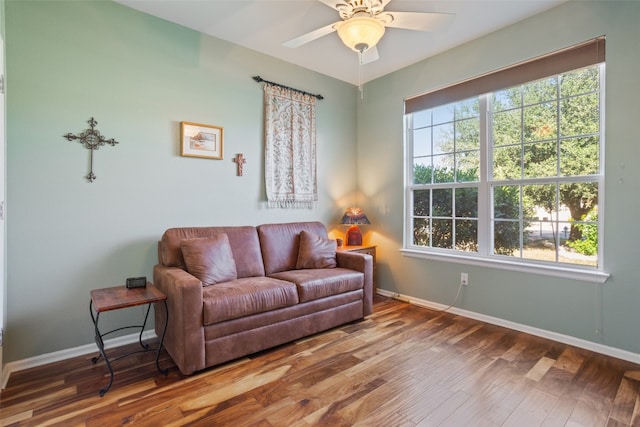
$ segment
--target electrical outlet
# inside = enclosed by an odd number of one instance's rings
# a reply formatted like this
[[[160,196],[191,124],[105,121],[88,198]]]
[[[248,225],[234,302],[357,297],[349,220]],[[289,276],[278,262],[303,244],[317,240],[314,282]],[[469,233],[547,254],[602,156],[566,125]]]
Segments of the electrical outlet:
[[[468,278],[468,273],[461,273],[460,280],[460,284],[466,286],[468,286],[469,283]]]

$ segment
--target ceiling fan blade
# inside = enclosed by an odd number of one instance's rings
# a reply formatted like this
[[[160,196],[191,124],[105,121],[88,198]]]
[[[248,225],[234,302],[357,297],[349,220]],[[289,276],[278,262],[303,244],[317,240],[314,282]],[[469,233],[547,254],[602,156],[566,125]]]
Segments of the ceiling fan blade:
[[[332,8],[337,10],[337,4],[342,3],[344,3],[344,1],[336,0],[317,0],[324,4]]]
[[[283,43],[283,46],[291,48],[295,48],[300,46],[336,31],[335,27],[335,22],[326,26],[317,29],[308,33],[302,35],[293,39],[287,41]]]
[[[393,18],[392,22],[386,24],[387,27],[431,32],[440,30],[450,23],[451,23],[455,15],[447,13],[405,12],[386,11],[384,13],[391,15]]]
[[[362,53],[362,58],[361,58],[363,66],[365,64],[367,64],[373,62],[379,59],[379,55],[378,53],[377,46],[372,46],[374,47],[369,48]]]

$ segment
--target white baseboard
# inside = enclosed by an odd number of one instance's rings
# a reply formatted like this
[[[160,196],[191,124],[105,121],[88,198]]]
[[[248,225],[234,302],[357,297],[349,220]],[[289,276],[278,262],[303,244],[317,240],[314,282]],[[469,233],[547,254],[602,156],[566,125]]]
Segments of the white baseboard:
[[[635,363],[640,365],[640,354],[635,353],[593,342],[562,334],[517,323],[502,319],[466,310],[454,307],[452,307],[445,311],[473,319],[519,331],[544,338],[592,351],[598,353]],[[381,289],[377,289],[378,294],[427,308],[438,310],[446,309],[448,306],[437,303],[392,292]]]
[[[1,388],[4,389],[9,380],[11,373],[75,357],[99,352],[95,343],[37,356],[7,363],[2,370],[2,379]],[[109,349],[136,342],[139,340],[139,333],[136,333],[110,339],[104,341],[105,349]],[[142,339],[145,340],[156,338],[155,330],[146,330],[142,335]]]

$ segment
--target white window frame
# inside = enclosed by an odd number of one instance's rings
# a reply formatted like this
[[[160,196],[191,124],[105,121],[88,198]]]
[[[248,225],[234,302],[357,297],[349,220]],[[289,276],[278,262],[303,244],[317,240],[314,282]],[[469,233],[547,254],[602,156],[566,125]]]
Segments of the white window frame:
[[[604,283],[610,275],[604,271],[604,222],[605,188],[604,184],[605,106],[605,63],[599,65],[600,88],[599,92],[600,118],[599,134],[600,141],[599,173],[588,182],[597,182],[599,194],[598,203],[598,267],[582,266],[557,262],[547,262],[492,254],[493,236],[490,232],[492,215],[491,190],[492,185],[509,184],[517,185],[571,182],[581,181],[579,177],[565,178],[561,177],[522,179],[507,181],[489,181],[489,173],[492,163],[492,150],[489,146],[491,119],[489,100],[492,92],[479,95],[480,105],[480,180],[476,183],[445,183],[446,188],[478,186],[478,252],[468,252],[457,250],[413,245],[413,191],[422,187],[413,183],[413,138],[412,113],[405,114],[404,131],[405,148],[404,155],[405,161],[404,230],[402,254],[410,257],[482,266],[488,266],[508,270],[599,283]],[[431,184],[427,188],[434,189]]]

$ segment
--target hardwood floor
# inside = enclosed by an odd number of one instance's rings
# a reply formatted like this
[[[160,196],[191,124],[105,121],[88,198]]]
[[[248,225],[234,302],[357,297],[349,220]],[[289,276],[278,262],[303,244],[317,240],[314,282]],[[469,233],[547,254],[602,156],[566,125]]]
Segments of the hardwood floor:
[[[114,362],[116,372],[113,387],[103,398],[97,391],[106,384],[108,372],[103,362],[91,364],[93,354],[14,373],[7,387],[0,395],[0,421],[3,426],[61,425],[68,426],[114,426],[131,424],[157,426],[351,426],[640,426],[640,366],[541,338],[447,313],[437,312],[377,296],[373,315],[361,322],[351,324],[187,377],[181,375],[165,352],[161,357],[161,367],[170,367],[167,377],[156,372],[153,353],[136,355]],[[129,346],[111,352],[130,350]]]

